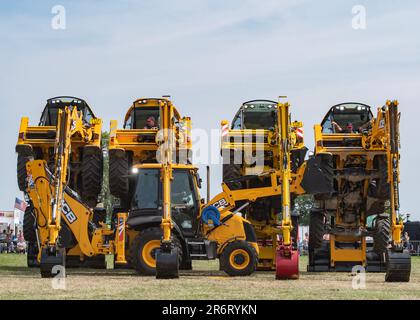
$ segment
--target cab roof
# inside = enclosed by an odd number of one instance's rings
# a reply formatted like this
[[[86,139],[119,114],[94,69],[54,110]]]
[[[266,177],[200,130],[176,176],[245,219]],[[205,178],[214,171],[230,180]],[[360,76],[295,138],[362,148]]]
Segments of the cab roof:
[[[85,100],[77,97],[71,96],[59,96],[47,99],[47,101],[43,114],[47,108],[52,107],[64,108],[64,107],[72,105],[73,106],[80,106],[83,108],[87,108],[90,112],[92,115],[92,117],[96,119],[96,117],[93,112],[92,110]]]
[[[163,102],[168,105],[173,103],[168,98],[162,97],[158,97],[160,98],[140,98],[134,101],[128,110],[124,119],[125,123],[129,118],[133,109],[137,108],[148,107],[158,107],[160,106],[160,102]],[[178,111],[174,105],[174,113],[176,118],[180,118],[180,115]]]

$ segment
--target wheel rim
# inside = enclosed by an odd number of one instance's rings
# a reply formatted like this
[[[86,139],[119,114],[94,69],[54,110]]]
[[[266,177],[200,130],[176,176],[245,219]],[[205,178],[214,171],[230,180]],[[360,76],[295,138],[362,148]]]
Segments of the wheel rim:
[[[142,254],[142,258],[146,265],[152,268],[156,268],[156,261],[155,254],[157,249],[160,248],[160,241],[158,240],[152,240],[148,242],[143,246]]]
[[[248,252],[242,249],[236,249],[230,254],[230,258],[229,258],[231,266],[238,270],[242,270],[246,268],[249,264],[250,260],[250,257]]]

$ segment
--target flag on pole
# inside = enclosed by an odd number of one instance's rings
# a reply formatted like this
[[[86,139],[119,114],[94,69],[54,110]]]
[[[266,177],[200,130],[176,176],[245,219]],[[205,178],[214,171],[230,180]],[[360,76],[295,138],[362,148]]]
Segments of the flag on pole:
[[[26,212],[25,211],[28,205],[26,202],[17,198],[15,198],[15,203],[14,208],[22,212]]]

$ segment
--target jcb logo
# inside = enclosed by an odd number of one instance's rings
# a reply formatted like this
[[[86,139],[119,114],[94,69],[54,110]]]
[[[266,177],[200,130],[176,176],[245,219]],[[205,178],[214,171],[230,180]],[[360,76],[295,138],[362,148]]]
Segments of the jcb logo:
[[[228,205],[228,203],[224,198],[214,203],[213,206],[214,206],[219,209],[220,208],[222,208]]]
[[[74,214],[66,202],[63,203],[63,208],[62,208],[64,215],[69,223],[70,224],[74,223],[77,219],[76,215]]]

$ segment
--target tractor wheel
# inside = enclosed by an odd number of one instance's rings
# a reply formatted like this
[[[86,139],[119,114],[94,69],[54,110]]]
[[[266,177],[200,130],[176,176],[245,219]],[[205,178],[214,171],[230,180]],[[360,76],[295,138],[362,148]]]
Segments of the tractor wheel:
[[[319,211],[313,210],[310,212],[309,223],[309,235],[308,248],[309,260],[313,262],[315,251],[315,249],[318,249],[322,247],[324,232],[324,223],[325,217],[323,213]]]
[[[130,251],[130,260],[133,266],[139,275],[153,276],[156,275],[156,250],[160,249],[162,234],[162,230],[158,227],[142,230],[137,237],[133,241]],[[182,247],[180,241],[174,236],[174,243],[178,248],[179,258],[179,262],[181,265],[183,256]]]
[[[230,188],[233,189],[240,189],[241,187],[241,183],[237,182],[238,183],[230,183],[227,181],[234,179],[240,178],[241,176],[242,163],[238,164],[234,162],[242,162],[242,156],[239,151],[230,151],[228,155],[223,155],[223,182],[229,184]]]
[[[109,185],[110,193],[114,196],[120,198],[125,198],[129,191],[129,181],[128,177],[129,167],[128,159],[126,155],[124,157],[120,157],[110,154],[109,161]]]
[[[38,246],[36,242],[28,242],[27,245],[27,266],[30,268],[35,268],[39,267],[39,263],[37,260],[38,253],[39,251]]]
[[[29,242],[30,243],[37,243],[36,228],[36,219],[35,217],[33,208],[30,206],[28,206],[25,211],[24,215],[23,224],[23,234],[25,241]]]
[[[373,237],[374,242],[373,247],[374,252],[381,256],[382,256],[384,252],[386,252],[390,240],[391,234],[391,225],[389,217],[379,216],[377,216],[374,230]]]
[[[245,241],[234,241],[228,245],[223,251],[220,257],[220,269],[226,272],[230,276],[249,276],[256,270],[258,262],[258,255],[255,249],[252,245]]]
[[[23,155],[19,154],[18,156],[17,165],[17,177],[19,189],[21,191],[25,191],[27,186],[27,175],[26,166],[27,162],[34,160],[34,159],[33,155]]]
[[[103,158],[101,153],[94,153],[92,154],[84,154],[83,157],[81,166],[82,188],[82,193],[81,191],[83,201],[93,208],[98,202],[98,197],[102,190],[103,174]]]

